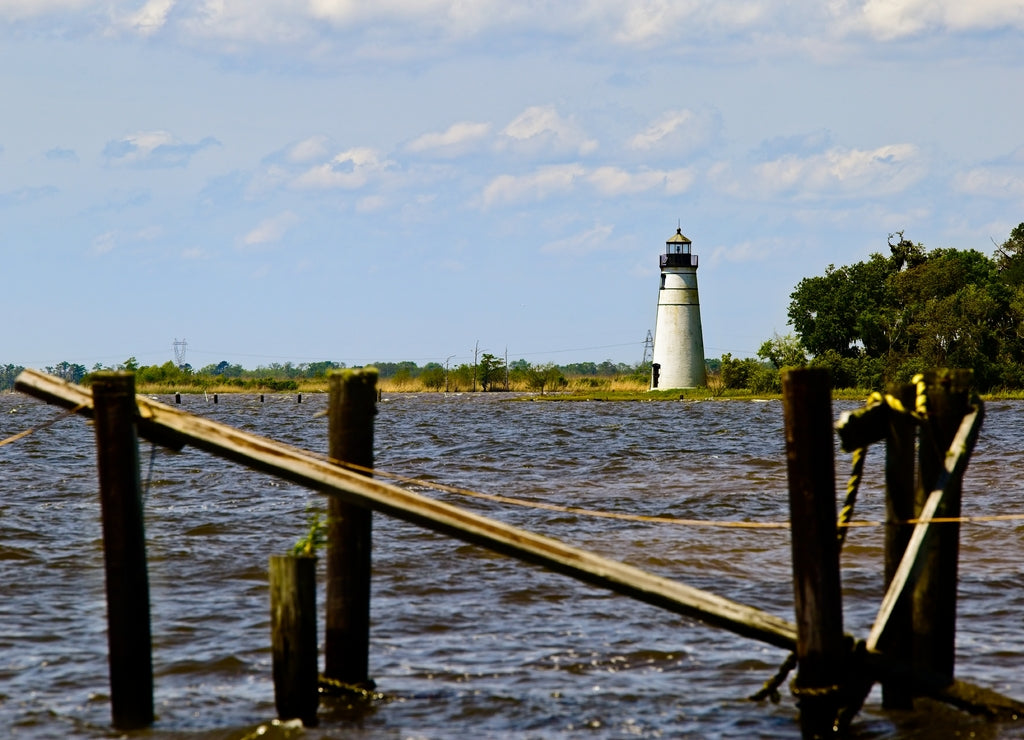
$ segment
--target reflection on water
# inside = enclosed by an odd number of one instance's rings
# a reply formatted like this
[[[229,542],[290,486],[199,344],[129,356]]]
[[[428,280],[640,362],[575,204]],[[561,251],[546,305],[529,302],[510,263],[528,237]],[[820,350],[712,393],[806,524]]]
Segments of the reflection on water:
[[[746,701],[785,657],[781,651],[377,515],[375,520],[371,674],[389,699],[358,715],[344,705],[325,705],[315,737],[332,738],[799,736],[794,701],[760,705]],[[403,475],[535,502],[648,516],[722,520],[785,521],[788,512],[781,407],[777,402],[509,403],[497,394],[385,396],[375,425],[377,466]],[[176,453],[142,443],[158,718],[149,738],[243,738],[273,718],[266,563],[270,555],[286,551],[304,531],[306,505],[324,501],[306,490],[189,448]],[[110,737],[105,606],[92,429],[82,418],[70,418],[0,450],[0,577],[0,720],[17,738]],[[596,518],[577,513],[504,505],[447,492],[427,494],[792,619],[788,531],[736,530]],[[1024,563],[1020,555],[1021,522],[963,525],[962,532],[958,674],[1011,695],[1024,698],[1024,640],[1019,631]],[[1019,403],[992,403],[965,486],[964,514],[1019,514],[1023,449]],[[183,409],[314,451],[326,452],[325,397],[237,396],[210,405],[202,396],[183,396]],[[882,712],[877,688],[854,727],[855,737],[1018,736],[1022,728],[986,723],[939,706],[910,716]],[[844,548],[845,629],[863,636],[872,623],[881,595],[882,530],[855,529]],[[53,417],[58,410],[19,395],[0,395],[0,439]],[[881,452],[870,455],[857,518],[882,519]],[[271,727],[263,737],[292,737],[298,731]],[[836,472],[844,476],[849,457],[840,455]]]

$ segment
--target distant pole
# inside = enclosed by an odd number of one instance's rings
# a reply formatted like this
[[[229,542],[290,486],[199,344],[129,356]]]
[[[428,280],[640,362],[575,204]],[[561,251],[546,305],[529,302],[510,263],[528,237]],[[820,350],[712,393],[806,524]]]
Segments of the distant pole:
[[[445,392],[448,393],[449,391],[449,364],[450,360],[454,358],[455,354],[446,358],[445,363]]]
[[[825,369],[808,368],[783,371],[782,382],[788,476],[796,622],[798,629],[797,650],[798,674],[794,682],[794,692],[798,697],[802,733],[805,738],[832,737],[840,706],[839,686],[844,683],[847,661],[843,633],[836,512],[833,435],[829,374]]]
[[[328,504],[328,536],[325,638],[325,676],[345,683],[372,686],[368,673],[372,521],[370,509],[347,503],[332,494]],[[373,467],[373,419],[376,412],[376,386],[378,374],[375,368],[334,370],[329,374],[328,453],[332,459],[368,468]]]
[[[139,466],[134,374],[120,372],[101,372],[94,375],[92,386],[105,560],[111,700],[113,724],[117,729],[134,729],[149,726],[154,722],[152,662],[148,582]]]

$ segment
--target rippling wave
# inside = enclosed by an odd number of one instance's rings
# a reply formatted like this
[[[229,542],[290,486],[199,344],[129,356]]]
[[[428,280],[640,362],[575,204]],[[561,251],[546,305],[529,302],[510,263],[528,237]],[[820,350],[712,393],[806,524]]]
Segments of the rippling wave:
[[[746,701],[786,656],[778,650],[393,520],[375,516],[371,673],[387,699],[365,711],[325,703],[318,738],[799,737],[794,700],[762,705]],[[636,517],[785,522],[788,517],[782,414],[778,402],[510,403],[499,394],[410,394],[384,397],[375,425],[376,466],[410,478],[571,509],[561,511],[503,504],[409,483],[417,491],[792,619],[789,531],[728,529],[592,517],[578,510],[615,512]],[[175,453],[143,442],[139,453],[144,486],[158,720],[149,738],[175,740],[203,738],[296,737],[302,732],[269,724],[273,716],[267,557],[287,551],[304,532],[307,505],[325,505],[317,494],[189,448]],[[0,602],[0,722],[19,738],[110,738],[103,562],[92,429],[82,418],[69,418],[0,450],[0,566],[4,597]],[[1021,522],[993,522],[962,525],[958,675],[1024,698],[1024,642],[1018,626],[1024,603]],[[963,514],[1020,513],[1023,447],[1020,403],[993,403],[965,483]],[[181,408],[316,452],[326,452],[325,397],[314,394],[295,397],[226,395],[214,406],[200,396],[184,396]],[[1016,737],[1021,728],[984,723],[943,707],[909,716],[882,712],[877,688],[854,727],[855,738],[930,737],[940,731],[991,738]],[[851,530],[843,555],[846,629],[863,635],[871,625],[882,594],[882,531],[868,528]],[[18,395],[0,394],[0,439],[52,418],[58,410]],[[881,452],[871,453],[857,518],[883,520]],[[837,478],[842,481],[850,459],[837,455]]]

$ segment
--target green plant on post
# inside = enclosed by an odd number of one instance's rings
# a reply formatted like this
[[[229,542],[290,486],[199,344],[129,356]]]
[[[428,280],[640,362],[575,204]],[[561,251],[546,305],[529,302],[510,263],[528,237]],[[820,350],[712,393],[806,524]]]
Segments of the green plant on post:
[[[297,541],[293,547],[291,554],[296,557],[315,557],[318,549],[327,544],[327,523],[325,514],[311,507],[307,507],[307,522],[308,528],[306,534]]]

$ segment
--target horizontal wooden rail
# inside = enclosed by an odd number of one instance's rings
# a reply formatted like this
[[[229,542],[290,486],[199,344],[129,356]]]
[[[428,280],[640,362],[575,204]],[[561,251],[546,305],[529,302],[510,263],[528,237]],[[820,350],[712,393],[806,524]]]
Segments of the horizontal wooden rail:
[[[778,647],[792,651],[796,643],[796,625],[780,617],[580,549],[464,510],[348,470],[289,445],[283,444],[137,396],[139,436],[179,449],[187,443],[224,458],[230,459],[396,518],[559,572],[570,577]],[[88,390],[34,370],[24,370],[14,383],[18,391],[91,417],[92,397]]]

